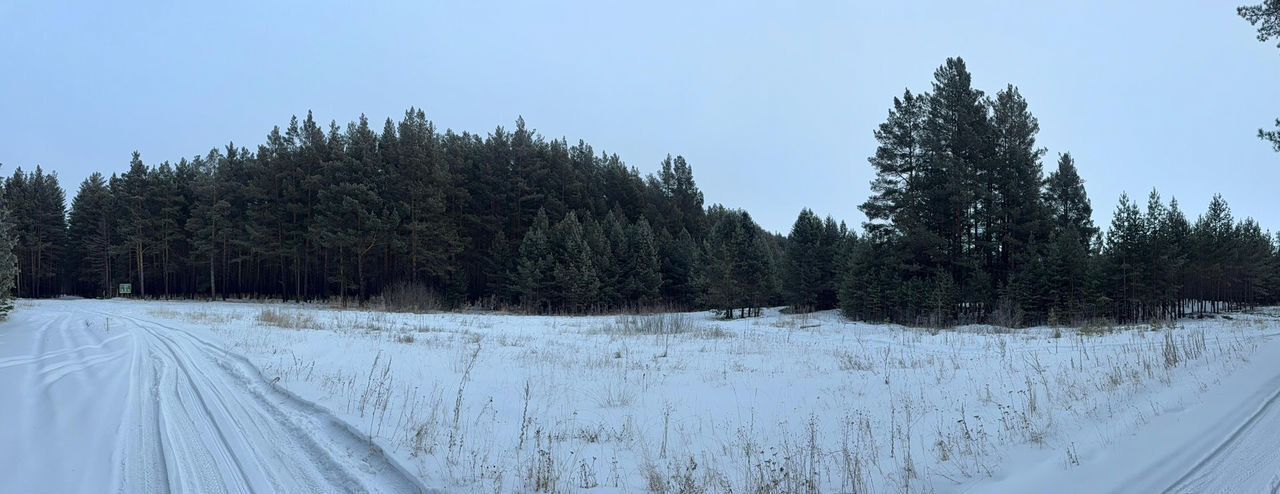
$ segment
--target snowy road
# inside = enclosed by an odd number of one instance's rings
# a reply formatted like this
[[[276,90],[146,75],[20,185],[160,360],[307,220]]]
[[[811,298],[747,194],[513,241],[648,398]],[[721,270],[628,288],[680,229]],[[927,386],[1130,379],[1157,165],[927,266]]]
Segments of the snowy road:
[[[1264,492],[1275,494],[1280,491],[1280,376],[1275,376],[1253,397],[1262,401],[1255,409],[1244,408],[1240,411],[1251,413],[1237,415],[1236,421],[1227,424],[1238,424],[1217,447],[1213,449],[1165,491],[1169,493],[1236,492]],[[1225,432],[1225,427],[1217,430]]]
[[[0,466],[0,492],[49,493],[110,492],[422,492],[418,481],[339,419],[267,382],[250,363],[195,334],[152,321],[93,311],[96,305],[69,303],[17,311],[0,326]]]
[[[1241,493],[1280,494],[1280,338],[1270,333],[1245,367],[1212,384],[1197,403],[1165,407],[1144,426],[1128,433],[1110,438],[1108,446],[1102,450],[1082,452],[1080,466],[1065,468],[1060,460],[1013,466],[1007,477],[976,485],[970,492],[1039,492],[1043,493],[1110,492],[1120,493],[1139,492],[1178,494],[1201,493]]]

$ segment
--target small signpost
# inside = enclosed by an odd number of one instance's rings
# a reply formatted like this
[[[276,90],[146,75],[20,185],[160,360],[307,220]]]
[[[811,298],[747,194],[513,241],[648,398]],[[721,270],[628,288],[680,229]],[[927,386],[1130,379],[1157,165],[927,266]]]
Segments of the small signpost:
[[[132,287],[131,283],[122,283],[119,285],[118,294],[121,295],[131,295]]]

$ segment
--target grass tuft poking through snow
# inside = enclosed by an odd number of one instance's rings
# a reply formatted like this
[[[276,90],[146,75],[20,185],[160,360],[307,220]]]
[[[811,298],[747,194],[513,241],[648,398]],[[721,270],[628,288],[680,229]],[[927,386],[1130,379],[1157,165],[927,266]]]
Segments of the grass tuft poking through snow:
[[[313,329],[317,327],[316,319],[312,317],[309,313],[305,313],[299,310],[290,310],[273,307],[268,307],[261,309],[257,316],[257,321],[265,325],[289,329]]]

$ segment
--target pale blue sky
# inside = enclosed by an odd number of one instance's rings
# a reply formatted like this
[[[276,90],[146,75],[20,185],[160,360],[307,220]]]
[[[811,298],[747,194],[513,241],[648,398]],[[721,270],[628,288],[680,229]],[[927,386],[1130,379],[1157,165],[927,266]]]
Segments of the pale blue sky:
[[[519,114],[547,137],[581,138],[649,173],[667,153],[686,155],[708,200],[748,209],[766,228],[785,232],[802,206],[858,224],[872,171],[865,161],[876,145],[871,133],[902,89],[927,90],[933,71],[947,56],[964,56],[978,86],[992,94],[1009,82],[1019,86],[1040,120],[1047,168],[1061,150],[1074,153],[1101,223],[1106,223],[1122,190],[1142,200],[1153,186],[1178,199],[1193,217],[1216,191],[1224,194],[1238,216],[1253,215],[1267,228],[1280,228],[1280,156],[1253,135],[1280,115],[1280,50],[1257,40],[1229,1],[897,2],[611,2],[445,2],[352,3],[251,1],[202,2],[71,2],[6,0],[0,9],[0,173],[40,165],[59,172],[69,196],[92,170],[123,171],[134,148],[150,163],[193,155],[230,141],[254,147],[273,126],[312,109],[320,120],[399,117],[408,106],[423,107],[439,127],[486,133],[498,125],[510,126]]]

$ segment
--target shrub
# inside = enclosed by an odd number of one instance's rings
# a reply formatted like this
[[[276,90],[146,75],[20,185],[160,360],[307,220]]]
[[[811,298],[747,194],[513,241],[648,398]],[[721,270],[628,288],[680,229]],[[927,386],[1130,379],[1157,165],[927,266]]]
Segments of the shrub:
[[[382,310],[397,312],[423,313],[444,310],[446,307],[441,297],[432,289],[423,283],[397,282],[387,287],[383,292],[380,299]]]

